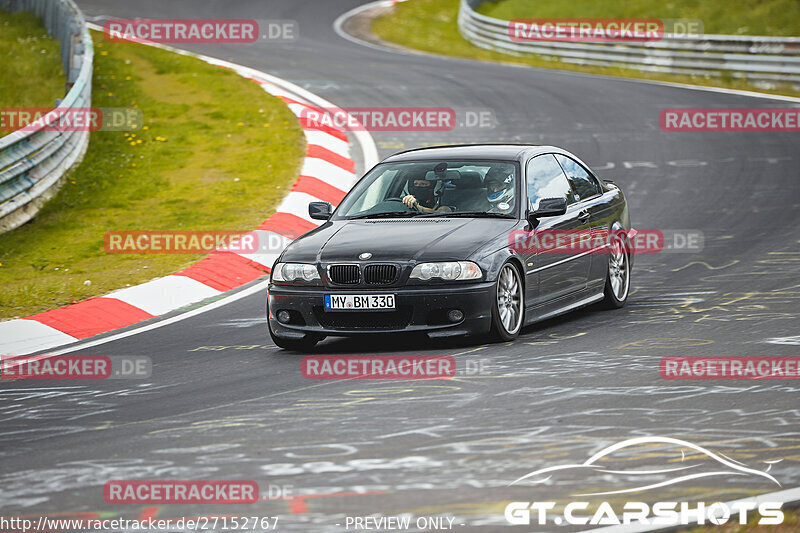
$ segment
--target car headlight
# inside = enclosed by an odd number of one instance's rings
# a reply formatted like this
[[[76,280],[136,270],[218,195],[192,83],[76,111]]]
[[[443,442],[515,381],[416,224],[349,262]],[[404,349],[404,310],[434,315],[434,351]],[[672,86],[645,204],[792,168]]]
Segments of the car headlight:
[[[295,263],[277,263],[273,269],[271,278],[273,282],[289,282],[300,281],[311,282],[321,280],[316,266],[311,264]]]
[[[438,278],[449,281],[454,281],[480,279],[482,276],[482,271],[478,265],[470,261],[460,261],[456,262],[439,262],[421,263],[415,266],[410,275],[410,278],[426,281],[434,278]]]

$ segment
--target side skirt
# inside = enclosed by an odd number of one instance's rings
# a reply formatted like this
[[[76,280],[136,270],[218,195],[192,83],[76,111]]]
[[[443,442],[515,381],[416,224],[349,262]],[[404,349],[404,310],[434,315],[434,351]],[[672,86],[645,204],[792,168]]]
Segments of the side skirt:
[[[575,296],[567,297],[571,301],[551,311],[545,311],[541,309],[553,304],[550,302],[536,307],[545,312],[538,314],[534,312],[535,308],[527,308],[525,324],[527,325],[545,320],[570,312],[579,308],[587,306],[600,301],[604,298],[603,291],[590,295],[574,301]]]

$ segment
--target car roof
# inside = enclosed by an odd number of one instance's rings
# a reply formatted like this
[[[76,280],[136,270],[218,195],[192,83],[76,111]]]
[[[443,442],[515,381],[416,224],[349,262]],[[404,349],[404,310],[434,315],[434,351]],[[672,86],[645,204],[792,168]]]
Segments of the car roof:
[[[566,152],[554,146],[527,144],[470,144],[468,145],[450,145],[418,148],[399,152],[388,157],[384,161],[389,162],[453,159],[463,160],[478,159],[501,160],[523,160],[528,157],[542,153],[559,152]]]

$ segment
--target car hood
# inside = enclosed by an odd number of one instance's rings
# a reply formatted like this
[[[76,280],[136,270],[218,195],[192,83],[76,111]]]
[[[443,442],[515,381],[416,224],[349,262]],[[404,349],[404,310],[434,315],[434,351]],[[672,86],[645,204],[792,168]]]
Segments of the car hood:
[[[361,253],[368,252],[372,254],[371,261],[409,261],[462,260],[468,258],[486,243],[512,231],[518,221],[507,219],[418,218],[414,219],[379,219],[348,221],[332,221],[298,239],[288,246],[281,261],[310,262],[357,261]]]

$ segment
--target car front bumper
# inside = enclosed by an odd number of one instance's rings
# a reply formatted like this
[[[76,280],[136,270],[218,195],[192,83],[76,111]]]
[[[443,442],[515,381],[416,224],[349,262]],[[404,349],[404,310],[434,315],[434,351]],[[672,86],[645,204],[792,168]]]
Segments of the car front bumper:
[[[491,321],[491,311],[494,301],[495,289],[493,281],[467,284],[369,289],[345,289],[321,287],[299,287],[270,285],[268,291],[268,319],[270,328],[276,336],[289,339],[302,339],[308,335],[345,336],[375,333],[424,332],[430,337],[441,337],[483,334],[489,332]],[[325,311],[323,303],[325,294],[339,295],[352,294],[395,294],[395,311],[374,310],[366,311]],[[458,309],[465,315],[459,322],[451,322],[448,317],[448,311]],[[277,313],[282,310],[288,311],[291,317],[290,323],[282,323],[277,320]]]

